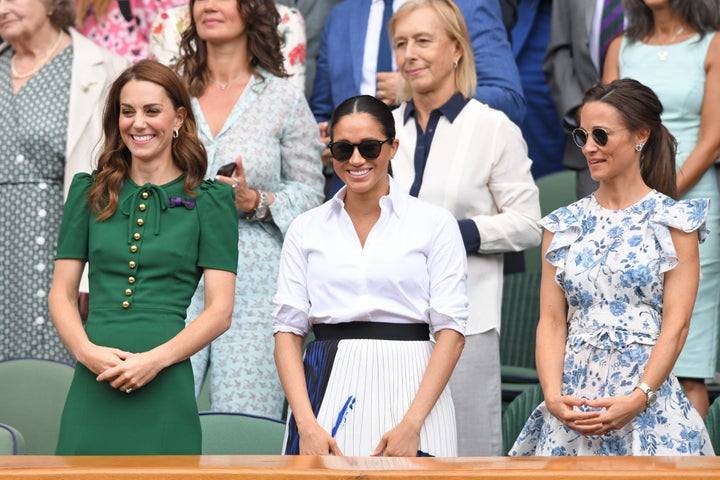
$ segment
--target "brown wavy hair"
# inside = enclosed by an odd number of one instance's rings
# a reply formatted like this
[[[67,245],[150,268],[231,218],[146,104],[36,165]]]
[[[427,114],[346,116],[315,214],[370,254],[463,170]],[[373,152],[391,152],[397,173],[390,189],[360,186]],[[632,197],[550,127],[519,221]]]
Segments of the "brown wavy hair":
[[[675,162],[677,142],[675,138],[661,122],[662,104],[655,93],[648,87],[634,79],[624,78],[605,84],[596,84],[587,90],[583,99],[583,105],[592,102],[598,102],[606,104],[614,108],[619,114],[625,127],[633,133],[645,128],[649,129],[650,135],[641,150],[640,165],[641,176],[646,185],[674,199],[678,198],[676,183],[676,175]]]
[[[288,76],[284,66],[284,58],[281,51],[283,40],[278,31],[280,16],[273,0],[236,0],[238,10],[245,24],[248,50],[252,67],[259,67],[276,76],[284,78]],[[197,97],[201,96],[205,89],[209,80],[207,68],[207,44],[198,35],[193,11],[196,0],[190,0],[190,24],[183,33],[180,45],[180,57],[175,67],[176,71],[181,73],[191,95]]]
[[[149,60],[143,60],[123,71],[110,88],[104,110],[103,119],[104,145],[98,161],[97,171],[95,181],[88,194],[88,200],[91,210],[98,215],[98,220],[102,221],[113,215],[117,208],[119,195],[125,183],[132,161],[130,152],[121,137],[119,127],[121,90],[132,80],[152,82],[162,87],[176,110],[182,107],[186,112],[186,117],[171,145],[173,162],[185,174],[184,191],[190,196],[194,195],[193,190],[201,184],[207,169],[207,155],[204,147],[197,136],[196,122],[193,114],[189,95],[182,81],[176,73],[167,67],[157,62]]]

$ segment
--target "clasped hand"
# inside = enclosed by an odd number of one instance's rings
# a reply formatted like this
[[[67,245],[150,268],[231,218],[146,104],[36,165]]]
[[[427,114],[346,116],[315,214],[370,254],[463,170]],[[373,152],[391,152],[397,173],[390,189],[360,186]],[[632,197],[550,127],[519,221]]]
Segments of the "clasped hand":
[[[152,352],[132,353],[120,349],[95,345],[91,345],[86,349],[80,362],[97,375],[96,380],[100,382],[107,381],[112,388],[127,390],[137,390],[153,380],[162,368]]]
[[[568,427],[584,435],[602,435],[610,431],[619,430],[645,409],[645,398],[643,394],[639,395],[634,391],[630,395],[608,397],[592,400],[569,396],[562,396],[546,401],[546,405],[551,414]]]

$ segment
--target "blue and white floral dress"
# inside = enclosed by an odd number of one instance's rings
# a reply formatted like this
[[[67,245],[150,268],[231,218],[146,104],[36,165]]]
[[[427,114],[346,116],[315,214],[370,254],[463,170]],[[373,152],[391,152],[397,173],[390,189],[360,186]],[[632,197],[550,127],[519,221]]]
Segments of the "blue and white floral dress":
[[[545,258],[557,268],[555,280],[564,291],[568,306],[568,332],[565,354],[562,394],[591,399],[630,394],[640,380],[651,352],[659,336],[662,320],[664,273],[677,265],[678,259],[671,237],[670,227],[687,232],[698,231],[701,242],[707,234],[705,223],[709,202],[704,199],[676,201],[654,190],[638,203],[624,210],[607,210],[591,195],[553,212],[538,223],[555,234]],[[713,448],[701,417],[688,401],[676,377],[672,373],[659,388],[657,402],[639,414],[621,429],[597,436],[585,436],[569,428],[550,414],[544,402],[531,414],[509,455],[714,455]]]

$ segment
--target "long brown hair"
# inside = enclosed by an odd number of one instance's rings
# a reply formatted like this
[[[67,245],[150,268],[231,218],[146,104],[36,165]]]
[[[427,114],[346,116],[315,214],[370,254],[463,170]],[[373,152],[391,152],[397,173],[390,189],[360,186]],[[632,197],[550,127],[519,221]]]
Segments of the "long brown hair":
[[[236,0],[238,10],[245,24],[247,35],[247,45],[252,67],[260,67],[272,74],[279,77],[288,77],[284,65],[284,59],[281,49],[283,40],[278,31],[280,16],[273,0]],[[191,94],[196,97],[201,96],[205,89],[209,80],[207,68],[207,44],[198,35],[193,11],[196,0],[190,0],[190,24],[183,33],[180,45],[180,57],[175,67],[176,71],[181,72]]]
[[[184,189],[187,195],[193,195],[193,189],[201,184],[207,169],[207,157],[205,149],[197,136],[197,129],[188,92],[177,74],[167,67],[157,62],[149,60],[142,60],[124,71],[114,82],[109,91],[103,115],[104,144],[98,162],[96,179],[88,194],[88,201],[92,211],[98,215],[98,220],[104,220],[113,215],[117,207],[119,195],[123,187],[131,165],[131,154],[121,137],[119,128],[120,106],[120,95],[125,85],[133,80],[152,82],[162,87],[176,110],[182,107],[186,110],[186,117],[178,132],[177,138],[172,139],[172,154],[173,162],[185,175]]]
[[[613,81],[607,84],[597,84],[587,90],[583,99],[583,105],[590,102],[600,102],[612,106],[619,114],[625,127],[633,133],[646,128],[651,132],[648,139],[641,149],[640,168],[642,179],[648,186],[672,198],[677,199],[675,160],[677,143],[674,137],[661,122],[662,104],[652,89],[633,79],[626,78]]]
[[[95,18],[100,22],[103,20],[113,0],[76,0],[76,5],[77,25],[80,29],[83,26],[85,21],[88,16],[88,13],[91,7]]]

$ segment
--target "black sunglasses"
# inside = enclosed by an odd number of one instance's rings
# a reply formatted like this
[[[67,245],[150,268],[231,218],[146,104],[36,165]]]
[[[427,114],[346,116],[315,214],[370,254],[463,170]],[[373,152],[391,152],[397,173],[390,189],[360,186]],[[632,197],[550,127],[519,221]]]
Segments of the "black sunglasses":
[[[624,128],[611,131],[600,128],[593,128],[591,134],[593,141],[599,146],[603,147],[607,145],[609,137],[609,135],[615,131],[628,130]],[[572,137],[575,144],[581,148],[586,145],[588,138],[588,133],[585,129],[578,127],[572,131]]]
[[[359,143],[353,144],[345,141],[331,142],[327,145],[334,159],[343,162],[349,160],[353,154],[356,146],[361,156],[367,160],[374,160],[379,156],[384,143],[392,142],[395,138],[389,138],[383,141],[377,140],[364,140]]]

